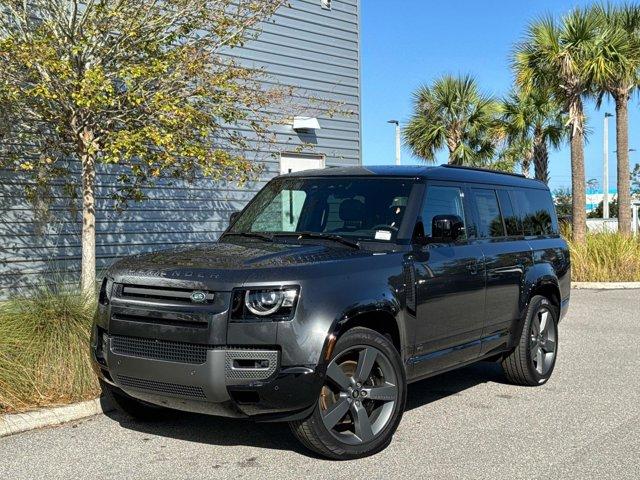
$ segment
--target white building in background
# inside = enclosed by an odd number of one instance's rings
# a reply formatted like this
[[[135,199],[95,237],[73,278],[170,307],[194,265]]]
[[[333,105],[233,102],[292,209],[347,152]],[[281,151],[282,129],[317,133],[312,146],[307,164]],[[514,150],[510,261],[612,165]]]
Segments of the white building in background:
[[[227,226],[230,214],[242,208],[268,180],[281,173],[328,166],[352,166],[361,164],[360,105],[360,0],[291,0],[270,19],[263,23],[259,37],[228,53],[245,66],[264,70],[268,77],[264,83],[293,88],[297,103],[313,105],[313,118],[306,111],[294,112],[291,123],[275,126],[275,145],[255,149],[256,158],[265,168],[259,181],[240,186],[230,183],[199,180],[196,185],[159,185],[145,190],[148,200],[133,204],[124,213],[115,212],[109,196],[114,188],[112,180],[117,171],[102,172],[97,186],[96,239],[97,270],[102,273],[117,257],[188,244],[193,245],[213,242]],[[45,235],[37,235],[32,206],[22,195],[24,180],[13,172],[0,170],[0,300],[22,288],[54,283],[77,284],[79,278],[81,250],[80,236],[81,218],[72,212],[64,192],[56,192],[52,207],[52,220]],[[326,106],[335,104],[349,112],[336,114]]]

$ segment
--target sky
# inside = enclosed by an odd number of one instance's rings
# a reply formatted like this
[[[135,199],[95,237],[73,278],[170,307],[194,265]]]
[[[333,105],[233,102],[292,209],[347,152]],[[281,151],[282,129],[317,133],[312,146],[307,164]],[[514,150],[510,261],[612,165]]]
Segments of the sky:
[[[548,13],[558,17],[577,6],[592,3],[584,1],[554,0],[393,0],[361,0],[362,11],[361,26],[361,67],[363,151],[363,164],[391,164],[395,162],[394,126],[387,123],[391,118],[406,123],[410,117],[412,109],[412,92],[422,84],[429,83],[443,74],[473,74],[484,92],[501,97],[508,92],[512,84],[510,57],[515,43],[521,39],[529,22]],[[602,186],[603,154],[603,117],[605,111],[615,113],[613,101],[607,99],[598,112],[592,102],[587,103],[588,126],[590,131],[585,149],[586,179],[596,178]],[[550,186],[552,190],[571,186],[569,148],[566,144],[562,149],[550,153]],[[630,102],[630,121],[629,146],[639,150],[630,154],[630,164],[640,163],[640,99],[635,95]],[[615,117],[609,120],[609,144],[610,186],[615,189],[616,179],[615,156]],[[402,164],[418,164],[422,161],[412,156],[407,147],[402,148]],[[442,151],[437,163],[446,163],[447,155]]]

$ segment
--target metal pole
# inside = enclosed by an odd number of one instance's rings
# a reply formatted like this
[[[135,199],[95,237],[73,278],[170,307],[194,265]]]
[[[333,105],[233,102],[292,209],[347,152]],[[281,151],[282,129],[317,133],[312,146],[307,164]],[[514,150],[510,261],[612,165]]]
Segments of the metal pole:
[[[399,124],[396,124],[396,165],[400,165],[401,163],[401,133]]]
[[[401,130],[399,125],[399,121],[395,120],[389,120],[388,123],[395,124],[395,165],[401,165]]]
[[[603,140],[603,219],[609,219],[609,178],[608,135],[608,120],[612,115],[609,113],[605,113],[604,117]]]

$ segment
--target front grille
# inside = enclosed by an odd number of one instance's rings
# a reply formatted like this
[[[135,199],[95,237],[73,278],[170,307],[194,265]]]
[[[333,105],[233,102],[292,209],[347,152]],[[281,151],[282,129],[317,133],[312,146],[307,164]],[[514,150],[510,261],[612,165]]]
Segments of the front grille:
[[[214,293],[209,291],[204,291],[191,289],[147,286],[122,284],[116,288],[116,296],[127,299],[134,299],[150,301],[158,301],[175,303],[194,304],[192,303],[211,304],[214,300]],[[196,292],[202,294],[202,300],[196,301],[192,299],[192,295]]]
[[[111,336],[111,351],[117,354],[159,360],[174,362],[194,364],[202,364],[206,362],[207,352],[207,346],[186,343],[124,336]]]
[[[191,386],[169,383],[118,375],[118,381],[121,386],[167,394],[183,397],[189,397],[202,399],[206,399],[206,396],[202,388],[197,386]]]

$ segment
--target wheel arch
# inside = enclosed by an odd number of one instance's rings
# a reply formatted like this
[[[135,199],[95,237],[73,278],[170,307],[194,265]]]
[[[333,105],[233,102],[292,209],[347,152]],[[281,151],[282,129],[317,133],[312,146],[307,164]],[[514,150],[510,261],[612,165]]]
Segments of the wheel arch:
[[[357,327],[363,327],[371,329],[389,337],[392,342],[399,353],[402,353],[402,343],[400,335],[400,330],[396,319],[388,310],[370,310],[372,311],[362,312],[357,314],[345,321],[339,324],[338,336],[351,329]]]
[[[549,281],[541,282],[533,287],[531,290],[527,305],[534,296],[539,295],[545,297],[557,308],[559,313],[560,305],[560,290],[559,286],[557,282]]]
[[[322,352],[321,362],[325,365],[330,358],[338,338],[350,329],[357,327],[363,327],[368,328],[388,337],[396,349],[403,360],[406,346],[406,333],[404,328],[398,318],[399,309],[389,301],[389,303],[370,305],[364,308],[361,307],[350,311],[342,315],[333,323],[325,341]]]
[[[532,298],[537,295],[547,298],[556,309],[559,317],[561,301],[561,296],[558,278],[552,268],[545,264],[540,264],[528,271],[521,293],[520,306],[520,316],[515,327],[512,330],[509,342],[510,347],[515,346],[522,332],[525,321],[525,316]]]

